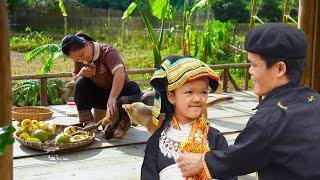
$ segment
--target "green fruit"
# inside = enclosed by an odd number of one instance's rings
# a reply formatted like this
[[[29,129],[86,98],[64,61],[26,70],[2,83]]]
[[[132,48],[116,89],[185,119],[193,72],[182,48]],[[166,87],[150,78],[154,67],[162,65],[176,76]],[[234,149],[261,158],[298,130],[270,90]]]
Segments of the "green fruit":
[[[37,138],[30,137],[26,139],[27,141],[32,142],[41,143],[41,141]]]
[[[55,145],[68,144],[70,143],[70,137],[69,136],[62,133],[58,135],[57,135],[55,139]]]
[[[31,137],[39,139],[42,143],[43,142],[47,141],[49,137],[49,133],[43,130],[39,129],[36,130],[31,133]]]

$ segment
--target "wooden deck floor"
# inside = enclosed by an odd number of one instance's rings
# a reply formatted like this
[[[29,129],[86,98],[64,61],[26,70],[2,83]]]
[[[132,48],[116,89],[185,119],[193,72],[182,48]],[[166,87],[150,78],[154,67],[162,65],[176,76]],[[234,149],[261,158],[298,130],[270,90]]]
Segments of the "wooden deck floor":
[[[106,179],[139,179],[140,175],[140,170],[142,163],[144,154],[145,144],[150,135],[142,126],[131,127],[126,136],[122,140],[114,139],[107,141],[103,138],[101,133],[97,133],[95,142],[83,149],[75,151],[57,154],[52,154],[34,150],[21,146],[19,142],[14,142],[14,179],[18,180],[22,180],[66,179],[70,180],[75,179],[105,180]],[[234,99],[209,109],[209,119],[212,126],[225,133],[229,144],[233,143],[238,134],[233,132],[243,129],[248,120],[253,113],[252,109],[255,108],[258,102],[258,98],[249,91],[230,93],[217,95],[215,94],[210,94],[211,99],[223,96],[232,96]],[[51,106],[54,111],[54,119],[47,121],[53,123],[72,124],[76,122],[76,118],[65,117],[66,106]],[[239,177],[240,180],[251,180],[255,179],[255,174],[248,175]],[[18,123],[13,120],[15,126]]]

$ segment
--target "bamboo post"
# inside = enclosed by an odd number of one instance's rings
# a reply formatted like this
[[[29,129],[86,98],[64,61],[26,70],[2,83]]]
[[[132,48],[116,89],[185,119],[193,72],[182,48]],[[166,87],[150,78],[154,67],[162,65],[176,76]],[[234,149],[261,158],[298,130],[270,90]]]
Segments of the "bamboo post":
[[[0,105],[0,127],[12,124],[11,107],[12,102],[11,81],[10,53],[9,48],[9,39],[8,26],[7,7],[5,1],[0,1],[0,98],[1,96]],[[13,150],[12,145],[8,145],[4,154],[0,158],[0,174],[1,180],[13,180]]]
[[[40,81],[40,105],[43,106],[47,106],[47,78],[41,78]]]

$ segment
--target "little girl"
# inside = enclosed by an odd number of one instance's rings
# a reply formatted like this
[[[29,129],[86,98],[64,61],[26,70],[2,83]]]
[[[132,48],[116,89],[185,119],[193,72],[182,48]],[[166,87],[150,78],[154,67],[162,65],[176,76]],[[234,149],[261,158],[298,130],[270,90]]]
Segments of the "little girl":
[[[166,114],[165,119],[159,128],[148,140],[141,172],[141,179],[145,180],[166,179],[185,179],[182,175],[181,171],[176,162],[181,152],[203,153],[213,149],[226,149],[228,145],[222,134],[217,130],[208,125],[206,110],[206,104],[210,87],[215,91],[219,85],[218,77],[214,74],[210,67],[199,60],[190,57],[170,56],[161,64],[160,69],[156,70],[150,82],[153,87],[156,91],[156,94],[153,109],[153,116],[157,119],[161,112]],[[187,179],[201,180],[208,179],[205,170],[196,175]],[[237,178],[227,177],[224,179],[235,179]]]

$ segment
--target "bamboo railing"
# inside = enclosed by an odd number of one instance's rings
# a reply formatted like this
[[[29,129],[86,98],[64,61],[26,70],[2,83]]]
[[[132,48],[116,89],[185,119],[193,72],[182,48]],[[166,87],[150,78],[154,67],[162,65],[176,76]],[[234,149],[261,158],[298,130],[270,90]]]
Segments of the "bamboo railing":
[[[46,74],[34,74],[18,75],[12,76],[12,80],[20,80],[35,79],[39,79],[40,81],[40,105],[42,106],[46,106],[47,104],[47,88],[46,83],[47,85],[47,79],[51,78],[72,77],[72,73],[50,73]],[[210,65],[210,67],[214,70],[222,69],[223,70],[220,75],[220,78],[223,83],[223,92],[227,92],[228,86],[228,82],[229,80],[235,89],[235,90],[240,91],[240,89],[232,77],[229,71],[229,69],[234,69],[239,68],[248,70],[249,66],[250,68],[250,63],[240,63],[236,64],[228,64]],[[128,69],[127,72],[129,75],[132,74],[145,74],[149,73],[150,74],[152,73],[157,69],[153,68],[145,68],[143,69]],[[244,84],[248,84],[248,82],[249,78],[245,77],[245,81]],[[247,90],[249,86],[245,86],[245,90]]]

